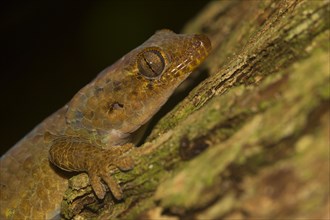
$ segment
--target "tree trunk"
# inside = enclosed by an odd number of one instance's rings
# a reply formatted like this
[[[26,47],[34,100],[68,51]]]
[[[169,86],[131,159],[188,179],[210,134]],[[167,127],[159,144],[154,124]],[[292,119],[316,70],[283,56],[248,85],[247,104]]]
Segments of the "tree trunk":
[[[329,219],[329,79],[329,27],[330,19],[329,0],[284,0],[264,1],[213,1],[192,21],[183,30],[187,33],[206,33],[212,41],[213,52],[198,72],[202,74],[209,73],[208,77],[197,85],[172,111],[160,119],[142,146],[131,151],[136,164],[135,169],[124,173],[114,170],[114,176],[121,182],[125,197],[124,201],[114,201],[109,193],[103,203],[95,199],[88,184],[87,175],[82,174],[72,178],[63,205],[63,212],[66,217],[110,219],[295,219]]]

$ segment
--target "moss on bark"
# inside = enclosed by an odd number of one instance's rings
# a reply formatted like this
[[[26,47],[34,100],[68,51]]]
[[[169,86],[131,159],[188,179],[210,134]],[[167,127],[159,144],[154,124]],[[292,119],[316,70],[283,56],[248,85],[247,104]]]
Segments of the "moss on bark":
[[[72,191],[68,191],[63,207],[67,217],[77,217],[107,219],[157,219],[164,217],[175,219],[199,219],[298,218],[329,218],[329,101],[330,97],[329,86],[330,75],[329,70],[329,1],[293,1],[280,0],[276,1],[213,1],[185,27],[184,32],[201,32],[210,36],[213,46],[213,52],[199,71],[207,71],[209,76],[191,91],[189,95],[156,124],[144,145],[131,152],[137,165],[133,170],[125,173],[114,171],[114,176],[121,181],[125,195],[125,201],[114,201],[109,194],[103,203],[96,200],[84,200],[79,210],[72,211]],[[82,196],[80,190],[78,198],[90,198],[91,193],[88,187]]]

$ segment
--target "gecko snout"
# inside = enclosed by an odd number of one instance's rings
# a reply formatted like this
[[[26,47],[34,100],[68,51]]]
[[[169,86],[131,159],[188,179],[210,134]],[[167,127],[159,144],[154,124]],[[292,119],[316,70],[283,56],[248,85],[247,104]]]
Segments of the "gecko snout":
[[[200,47],[204,48],[207,52],[208,54],[212,48],[210,39],[204,34],[195,34],[194,36],[195,40],[196,38],[199,45],[197,46]]]

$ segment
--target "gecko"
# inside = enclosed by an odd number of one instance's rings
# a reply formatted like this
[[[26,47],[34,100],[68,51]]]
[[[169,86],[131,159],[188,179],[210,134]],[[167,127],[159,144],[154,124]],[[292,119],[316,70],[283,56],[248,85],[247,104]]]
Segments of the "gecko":
[[[128,153],[136,146],[132,141],[132,136],[140,127],[148,122],[168,99],[174,91],[207,56],[211,49],[211,43],[207,36],[202,34],[177,34],[167,29],[158,31],[142,44],[128,53],[112,65],[99,73],[95,79],[84,87],[63,107],[47,118],[2,156],[0,162],[0,219],[52,219],[60,216],[60,205],[64,193],[68,186],[68,179],[58,170],[84,172],[88,174],[93,191],[98,199],[103,199],[108,190],[119,202],[123,197],[123,193],[119,184],[109,171],[111,166],[123,171],[131,170],[134,166],[134,162]]]

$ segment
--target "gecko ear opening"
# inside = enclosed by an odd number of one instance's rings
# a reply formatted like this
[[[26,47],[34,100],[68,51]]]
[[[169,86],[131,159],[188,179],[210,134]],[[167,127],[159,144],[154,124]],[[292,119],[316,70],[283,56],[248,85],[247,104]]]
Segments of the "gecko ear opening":
[[[164,71],[165,67],[165,58],[162,53],[158,49],[154,48],[150,48],[148,49],[143,51],[138,55],[137,64],[138,69],[140,74],[145,77],[149,79],[159,78]]]

